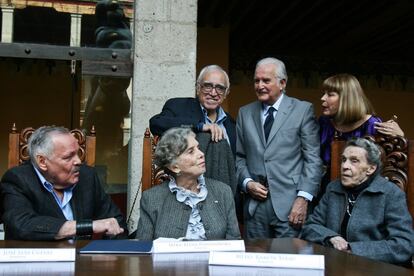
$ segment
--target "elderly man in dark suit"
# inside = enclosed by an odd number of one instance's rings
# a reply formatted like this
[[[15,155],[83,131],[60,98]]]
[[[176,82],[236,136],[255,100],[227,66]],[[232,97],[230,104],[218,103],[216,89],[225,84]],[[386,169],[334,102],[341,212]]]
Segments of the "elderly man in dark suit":
[[[246,192],[247,198],[245,213],[245,228],[247,238],[259,238],[292,237],[298,235],[298,231],[307,218],[308,203],[317,194],[321,177],[322,162],[319,156],[320,148],[317,122],[311,104],[288,96],[284,93],[287,81],[287,76],[284,63],[274,58],[266,58],[257,63],[254,79],[256,95],[258,100],[241,108],[237,120],[237,143],[236,162],[238,182],[242,190]]]
[[[163,107],[162,112],[154,116],[150,120],[150,128],[152,133],[156,135],[161,135],[167,130],[173,127],[190,127],[195,133],[204,132],[211,133],[212,140],[217,142],[223,139],[227,140],[234,154],[235,150],[236,140],[235,121],[222,109],[221,104],[230,91],[230,85],[227,73],[219,65],[209,65],[202,69],[197,80],[197,85],[196,92],[197,98],[173,98],[168,100]]]
[[[121,213],[108,196],[103,190],[97,175],[93,168],[82,165],[78,156],[79,145],[76,139],[67,129],[59,127],[50,127],[46,126],[38,128],[31,136],[28,143],[29,149],[30,161],[7,171],[1,181],[2,218],[4,222],[6,239],[23,240],[55,240],[75,238],[89,238],[94,234],[104,234],[107,238],[126,235],[126,224]]]

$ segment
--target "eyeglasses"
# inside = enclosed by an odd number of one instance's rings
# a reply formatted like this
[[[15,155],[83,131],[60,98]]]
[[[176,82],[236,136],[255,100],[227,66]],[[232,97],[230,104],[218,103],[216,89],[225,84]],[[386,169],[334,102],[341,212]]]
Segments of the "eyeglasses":
[[[219,84],[214,85],[211,83],[203,83],[199,86],[201,87],[201,91],[205,94],[211,93],[213,90],[214,89],[215,89],[217,94],[222,95],[223,95],[226,93],[227,89],[228,88],[224,86]]]

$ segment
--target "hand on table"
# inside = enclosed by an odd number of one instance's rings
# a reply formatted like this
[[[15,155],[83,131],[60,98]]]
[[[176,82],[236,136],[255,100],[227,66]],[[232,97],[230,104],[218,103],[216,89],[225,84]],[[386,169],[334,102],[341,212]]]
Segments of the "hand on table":
[[[105,219],[97,220],[93,221],[93,233],[95,234],[99,234],[110,235],[115,236],[123,233],[124,229],[119,226],[118,221],[114,218],[109,218]]]
[[[350,252],[349,248],[348,247],[348,243],[345,239],[340,236],[336,236],[329,239],[330,243],[332,244],[334,248],[341,251]]]

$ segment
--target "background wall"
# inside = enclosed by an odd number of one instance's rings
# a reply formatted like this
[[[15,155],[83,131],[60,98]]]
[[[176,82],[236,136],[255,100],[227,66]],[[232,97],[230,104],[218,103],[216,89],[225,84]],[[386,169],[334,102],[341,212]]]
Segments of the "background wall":
[[[412,105],[414,102],[414,78],[409,80],[405,88],[403,88],[399,80],[395,78],[389,77],[384,78],[380,87],[376,79],[373,76],[368,78],[360,78],[361,84],[367,96],[371,101],[378,115],[384,120],[390,119],[394,114],[398,116],[398,121],[407,137],[414,138],[414,130],[412,122],[414,116],[414,109]],[[305,78],[293,75],[289,75],[289,66],[287,66],[288,76],[287,94],[300,99],[308,101],[314,104],[315,112],[318,117],[321,113],[320,102],[321,93],[320,86],[325,78],[316,72],[313,73],[308,85],[305,85]],[[238,71],[232,83],[232,92],[228,99],[229,102],[228,109],[231,115],[236,117],[240,107],[256,99],[256,96],[253,87],[253,75],[248,76]]]
[[[79,103],[79,94],[73,92],[73,85],[70,73],[70,67],[67,63],[62,61],[50,62],[39,60],[31,60],[9,59],[3,58],[0,63],[0,82],[2,85],[0,92],[1,113],[0,120],[0,163],[0,175],[4,173],[7,167],[8,145],[8,135],[11,130],[13,123],[15,123],[19,131],[23,128],[31,126],[36,128],[42,125],[49,124],[60,125],[68,127],[78,127],[79,123],[79,104],[75,106],[71,103]],[[73,125],[76,121],[78,125]]]
[[[196,66],[197,72],[197,78],[201,69],[207,65],[215,64],[220,66],[228,72],[229,66],[229,31],[228,27],[217,28],[207,27],[197,28],[197,62]],[[229,102],[227,98],[222,105],[227,111],[229,108]]]
[[[221,27],[217,28],[209,27],[198,28],[197,39],[197,73],[204,66],[208,64],[217,64],[223,67],[229,73],[231,84],[231,92],[223,104],[224,109],[227,111],[236,119],[239,108],[257,99],[253,88],[253,75],[254,63],[248,71],[236,70],[230,66],[230,58],[232,49],[229,48],[230,32],[228,27]],[[367,96],[372,102],[378,116],[385,120],[390,119],[394,114],[398,116],[398,122],[403,129],[407,137],[414,138],[414,128],[412,122],[414,118],[414,110],[411,106],[414,101],[414,76],[404,79],[396,75],[377,75],[361,74],[360,68],[354,68],[362,75],[358,76],[352,69],[342,71],[345,73],[356,74]],[[316,71],[298,72],[294,65],[286,64],[288,76],[287,94],[294,97],[311,102],[314,106],[316,115],[320,116],[321,92],[320,87],[324,79],[330,75]]]

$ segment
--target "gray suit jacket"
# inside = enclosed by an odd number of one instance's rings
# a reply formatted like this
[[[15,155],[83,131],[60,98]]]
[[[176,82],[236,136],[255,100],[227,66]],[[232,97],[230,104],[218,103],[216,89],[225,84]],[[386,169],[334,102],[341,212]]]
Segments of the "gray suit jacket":
[[[176,194],[171,192],[167,181],[144,192],[141,199],[141,205],[140,218],[137,231],[137,238],[143,240],[153,240],[162,237],[174,238],[185,237],[192,208],[176,200]],[[215,240],[222,239],[240,239],[240,233],[235,212],[234,201],[232,192],[229,186],[221,182],[211,179],[205,177],[208,194],[206,199],[198,204],[203,225],[205,229],[207,239],[211,239]]]
[[[255,179],[255,176],[267,176],[272,203],[276,216],[283,221],[287,221],[293,203],[299,190],[304,191],[316,197],[320,184],[322,168],[322,162],[320,158],[320,147],[319,128],[314,113],[312,104],[284,95],[274,121],[267,143],[265,140],[261,116],[262,104],[257,101],[242,107],[237,118],[236,160],[237,176],[239,185],[247,178]]]

